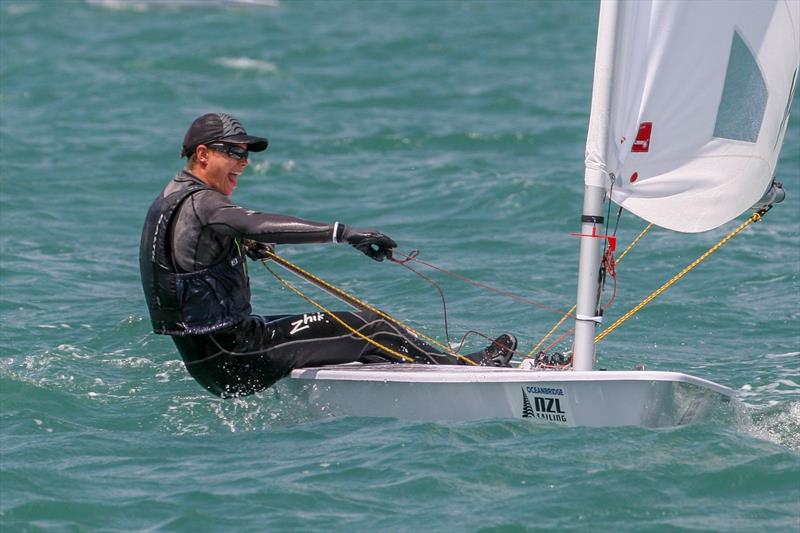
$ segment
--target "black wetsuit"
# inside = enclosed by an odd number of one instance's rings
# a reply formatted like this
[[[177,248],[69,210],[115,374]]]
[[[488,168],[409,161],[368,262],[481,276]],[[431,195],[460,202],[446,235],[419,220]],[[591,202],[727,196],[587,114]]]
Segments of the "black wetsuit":
[[[251,315],[230,326],[223,327],[204,334],[173,334],[173,339],[191,375],[208,390],[223,397],[248,394],[267,388],[295,368],[354,362],[396,361],[396,357],[383,352],[324,313],[316,312],[301,315],[261,316]],[[274,244],[321,243],[334,242],[334,225],[248,210],[232,203],[229,198],[206,186],[196,177],[184,170],[164,190],[161,196],[178,195],[196,187],[179,205],[173,217],[167,242],[172,268],[176,273],[189,273],[203,270],[240,256],[239,240],[243,238]],[[442,353],[371,312],[340,312],[335,315],[353,328],[384,346],[413,358],[415,362],[433,364],[460,364],[456,358]],[[142,269],[150,268],[145,257]]]

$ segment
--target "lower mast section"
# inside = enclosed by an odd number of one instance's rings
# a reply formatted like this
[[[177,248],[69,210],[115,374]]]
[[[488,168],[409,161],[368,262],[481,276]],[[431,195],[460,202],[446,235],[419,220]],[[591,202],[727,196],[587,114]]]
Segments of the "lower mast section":
[[[602,238],[597,237],[603,228],[603,210],[605,191],[603,187],[585,185],[579,264],[574,342],[573,349],[573,369],[579,371],[589,371],[593,369],[595,356],[595,336],[597,327],[602,318],[598,315],[600,258]]]

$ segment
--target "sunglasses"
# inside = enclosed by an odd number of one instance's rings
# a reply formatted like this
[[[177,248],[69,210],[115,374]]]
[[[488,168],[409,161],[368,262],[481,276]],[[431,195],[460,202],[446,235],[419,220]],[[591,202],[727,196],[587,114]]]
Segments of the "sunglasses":
[[[206,145],[209,149],[223,153],[235,160],[248,159],[248,150],[235,145],[223,143],[213,143]]]

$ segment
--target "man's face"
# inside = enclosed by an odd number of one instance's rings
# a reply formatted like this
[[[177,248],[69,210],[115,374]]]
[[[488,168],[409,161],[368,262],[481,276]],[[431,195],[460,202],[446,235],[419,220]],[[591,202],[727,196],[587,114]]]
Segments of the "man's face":
[[[213,188],[228,197],[234,190],[237,185],[239,176],[247,166],[249,161],[247,157],[238,160],[227,154],[211,147],[201,145],[197,147],[198,153],[198,157],[205,157],[206,162],[205,173],[206,183]],[[234,144],[232,145],[247,150],[247,144]]]

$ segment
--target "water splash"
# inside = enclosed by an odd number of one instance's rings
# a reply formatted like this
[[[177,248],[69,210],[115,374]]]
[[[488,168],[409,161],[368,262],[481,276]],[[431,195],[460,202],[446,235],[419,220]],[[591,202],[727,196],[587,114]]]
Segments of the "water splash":
[[[299,391],[288,383],[280,382],[269,389],[258,394],[232,399],[221,399],[204,392],[187,396],[175,396],[162,416],[161,430],[167,433],[178,435],[200,435],[221,432],[256,432],[297,425],[320,418],[319,414],[311,409],[303,390]]]
[[[791,402],[769,407],[758,412],[752,413],[752,422],[743,428],[751,436],[784,446],[800,454],[800,400]]]

